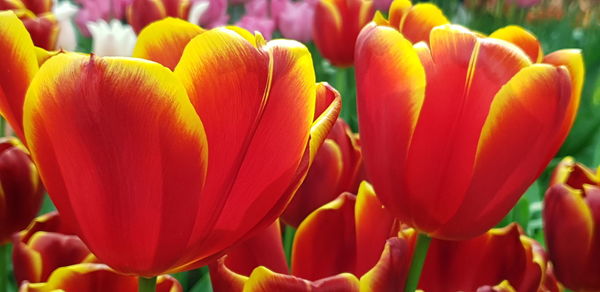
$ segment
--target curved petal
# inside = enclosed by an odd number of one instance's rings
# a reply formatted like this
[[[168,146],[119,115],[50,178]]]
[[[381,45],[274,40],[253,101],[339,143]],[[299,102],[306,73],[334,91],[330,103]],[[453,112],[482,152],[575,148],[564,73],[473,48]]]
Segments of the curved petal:
[[[242,292],[244,290],[244,286],[248,279],[248,277],[239,274],[233,271],[226,266],[225,261],[228,256],[224,256],[209,265],[210,275],[211,284],[214,291]]]
[[[321,55],[329,60],[333,64],[337,66],[342,66],[352,64],[352,50],[349,49],[350,45],[339,45],[343,40],[344,22],[341,11],[337,3],[341,1],[331,0],[325,0],[323,1],[318,1],[316,5],[313,20],[313,27],[317,27],[320,29],[313,29],[313,40]]]
[[[267,228],[259,232],[252,237],[237,245],[232,249],[228,251],[225,261],[227,268],[238,274],[249,276],[256,267],[263,266],[277,273],[288,274],[288,269],[282,244],[280,225],[279,221],[276,221]]]
[[[14,130],[18,137],[23,141],[25,141],[22,127],[23,105],[27,89],[31,80],[37,71],[38,67],[33,43],[24,25],[12,11],[2,11],[0,14],[0,63],[3,64],[0,68],[0,112]]]
[[[440,25],[448,24],[449,20],[445,16],[441,9],[435,5],[430,3],[420,3],[413,6],[408,12],[404,18],[399,29],[407,40],[408,39],[413,43],[417,43],[421,41],[428,42],[430,38],[430,33],[433,28]]]
[[[360,278],[361,291],[368,292],[391,291],[403,291],[405,287],[405,283],[409,272],[412,254],[411,245],[404,238],[394,237],[387,240],[380,258],[373,268]]]
[[[304,161],[314,116],[315,104],[315,78],[310,55],[306,47],[294,41],[284,40],[272,41],[266,44],[259,34],[256,38],[256,46],[234,31],[224,28],[217,28],[198,35],[187,45],[181,59],[174,72],[182,81],[205,127],[210,147],[207,183],[201,198],[202,203],[196,219],[195,233],[189,241],[193,243],[203,243],[196,246],[211,255],[234,243],[251,230],[264,228],[278,217],[305,174],[305,168],[299,178],[298,170],[307,166]]]
[[[394,0],[391,4],[388,12],[389,18],[389,24],[396,29],[400,30],[403,21],[406,16],[412,7],[412,4],[410,0]]]
[[[487,285],[495,285],[507,279],[519,291],[525,291],[536,292],[542,281],[542,268],[532,257],[531,245],[525,244],[521,238],[521,233],[516,223],[501,229],[493,229],[482,235],[468,240],[460,241],[448,241],[433,239],[429,248],[418,287],[425,291],[476,291],[479,287]]]
[[[378,199],[371,185],[364,180],[360,185],[356,199],[355,214],[356,250],[356,268],[354,274],[359,277],[371,269],[377,262],[381,255],[385,245],[386,240],[397,233],[395,229],[395,222],[394,218]]]
[[[335,200],[316,210],[301,223],[296,233],[292,253],[292,275],[313,281],[345,272],[354,273],[356,255],[354,217],[355,196],[347,193],[341,195]]]
[[[453,219],[434,234],[443,238],[467,238],[482,233],[501,220],[533,181],[538,177],[559,147],[562,141],[556,142],[559,131],[564,119],[567,106],[570,100],[570,81],[567,69],[540,64],[535,64],[520,71],[498,92],[490,108],[477,148],[477,156],[474,162],[474,174],[463,203]]]
[[[571,96],[564,121],[560,131],[561,133],[558,139],[561,141],[565,139],[573,124],[577,113],[578,112],[585,75],[585,68],[582,55],[580,49],[566,49],[562,50],[559,50],[544,56],[543,63],[551,64],[555,66],[565,66],[568,70],[570,74],[571,84]]]
[[[361,33],[357,41],[356,54],[357,102],[362,149],[368,175],[381,201],[397,216],[404,214],[400,219],[407,221],[406,204],[397,202],[405,202],[405,194],[396,180],[404,174],[403,167],[411,138],[425,97],[425,71],[410,42],[393,28],[369,24]],[[402,78],[405,82],[398,82],[398,78]]]
[[[159,63],[173,70],[179,61],[186,45],[191,39],[205,31],[198,26],[180,19],[170,17],[152,23],[140,31],[133,53],[133,57],[148,59]]]
[[[292,276],[279,274],[273,272],[264,267],[259,267],[254,270],[244,288],[244,291],[255,292],[281,291],[298,292],[317,292],[321,291],[340,292],[358,292],[358,279],[351,274],[345,273],[326,278],[312,282]]]
[[[164,18],[168,16],[164,3],[160,0],[133,0],[127,9],[127,21],[132,27],[136,33],[140,33],[143,28],[149,24],[153,22]]]
[[[25,132],[34,159],[50,195],[65,221],[77,223],[79,236],[101,261],[122,272],[148,276],[160,274],[173,265],[187,248],[186,244],[193,227],[207,166],[207,143],[202,124],[187,97],[184,88],[168,69],[156,63],[126,58],[107,58],[87,57],[74,54],[61,54],[47,60],[33,80],[27,95],[24,110]]]
[[[285,222],[290,225],[296,227],[311,213],[318,208],[336,198],[340,194],[337,192],[342,172],[342,154],[339,146],[332,139],[327,139],[319,150],[304,181],[291,200],[282,216]]]
[[[84,291],[93,292],[116,291],[137,291],[138,287],[137,278],[133,276],[128,276],[117,273],[104,264],[79,264],[60,268],[54,271],[50,277],[47,283],[26,283],[21,286],[20,291],[25,292],[59,291]],[[182,286],[173,278],[169,276],[159,276],[157,282],[156,292],[183,292]]]
[[[585,184],[594,185],[600,185],[600,178],[594,172],[594,171],[579,163],[576,163],[572,157],[566,157],[559,162],[551,176],[549,184],[551,186],[558,184],[565,184],[574,189],[583,189]]]
[[[536,63],[540,63],[544,57],[541,45],[540,43],[534,35],[520,26],[510,25],[499,29],[493,32],[489,37],[500,39],[507,41],[516,45],[524,51],[529,57],[532,62]]]
[[[482,38],[460,26],[447,25],[437,27],[432,30],[430,39],[431,53],[431,62],[424,60],[427,82],[426,95],[410,144],[410,148],[406,162],[406,174],[404,183],[407,187],[406,194],[411,199],[404,203],[412,212],[410,217],[416,222],[412,225],[425,232],[432,233],[451,218],[462,204],[472,176],[475,172],[473,165],[476,155],[478,141],[493,99],[502,86],[524,67],[530,64],[527,57],[513,45],[503,41],[487,38]]]
[[[54,14],[46,13],[47,14],[40,15],[34,18],[26,18],[22,20],[33,41],[36,46],[43,48],[47,50],[52,50],[56,49],[56,44],[58,36],[59,28],[59,24]]]

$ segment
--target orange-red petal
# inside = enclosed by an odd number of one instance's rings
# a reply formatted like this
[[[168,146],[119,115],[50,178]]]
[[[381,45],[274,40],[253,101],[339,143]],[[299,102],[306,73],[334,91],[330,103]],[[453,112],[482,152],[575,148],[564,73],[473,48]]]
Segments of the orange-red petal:
[[[541,45],[540,43],[534,35],[520,26],[510,25],[499,29],[493,32],[489,37],[500,39],[507,41],[516,45],[520,48],[528,55],[532,63],[537,63],[541,62],[544,57]]]
[[[60,54],[46,61],[34,78],[28,92],[24,109],[24,122],[30,150],[49,193],[64,220],[76,224],[78,235],[101,261],[122,272],[153,276],[166,271],[190,249],[187,244],[194,226],[207,166],[207,143],[202,125],[182,86],[171,71],[156,63],[136,59],[87,57],[75,54]],[[164,235],[165,230],[169,230],[169,236]]]
[[[173,70],[179,61],[185,47],[191,39],[204,31],[203,29],[196,25],[180,19],[167,17],[167,18],[154,22],[142,29],[138,36],[138,38],[133,53],[133,57],[148,59],[159,63]]]

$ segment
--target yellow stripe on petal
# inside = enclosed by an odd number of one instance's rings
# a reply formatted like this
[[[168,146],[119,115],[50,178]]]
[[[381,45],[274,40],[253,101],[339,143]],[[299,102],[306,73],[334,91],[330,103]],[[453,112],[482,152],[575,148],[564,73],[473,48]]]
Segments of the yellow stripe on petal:
[[[38,69],[36,54],[32,40],[28,32],[23,24],[12,11],[4,11],[0,13],[0,65],[0,106],[0,114],[8,121],[10,125],[15,131],[18,137],[24,141],[23,126],[22,127],[23,104],[28,86]]]
[[[144,28],[139,35],[133,53],[133,57],[148,59],[159,63],[173,70],[179,61],[183,52],[185,47],[191,39],[205,31],[196,25],[180,19],[170,17],[152,23]]]

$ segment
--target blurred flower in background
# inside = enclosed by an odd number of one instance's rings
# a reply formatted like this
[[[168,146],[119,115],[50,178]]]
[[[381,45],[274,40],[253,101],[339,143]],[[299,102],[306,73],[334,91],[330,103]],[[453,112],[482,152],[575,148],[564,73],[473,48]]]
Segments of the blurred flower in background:
[[[568,288],[575,291],[596,291],[600,289],[600,240],[600,167],[596,170],[588,168],[581,164],[575,162],[573,158],[567,157],[561,161],[555,170],[551,179],[550,186],[546,193],[543,213],[545,237],[550,258],[554,264],[557,279]]]
[[[101,19],[95,22],[88,22],[87,25],[93,39],[93,47],[92,51],[99,56],[131,56],[136,43],[136,35],[131,26],[127,24],[124,24],[118,20],[112,19],[108,24],[105,20]]]
[[[88,22],[95,22],[102,20],[108,22],[112,19],[122,20],[125,17],[126,7],[131,4],[132,0],[77,0],[77,2],[81,7],[76,17],[76,22],[81,32],[85,36],[91,36],[88,26]]]

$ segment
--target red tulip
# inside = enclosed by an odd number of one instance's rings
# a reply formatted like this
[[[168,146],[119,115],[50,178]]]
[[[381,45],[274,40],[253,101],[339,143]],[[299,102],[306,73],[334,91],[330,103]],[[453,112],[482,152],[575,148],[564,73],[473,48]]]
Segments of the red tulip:
[[[35,216],[39,210],[43,199],[44,191],[36,167],[32,162],[23,145],[16,138],[0,138],[0,246],[9,241],[12,234],[25,228]]]
[[[554,172],[550,187],[545,194],[543,215],[545,236],[550,258],[554,264],[557,279],[568,288],[575,291],[591,291],[600,290],[600,238],[600,168],[595,171],[575,162],[572,158],[566,157],[557,167]]]
[[[59,268],[53,272],[45,283],[23,283],[20,288],[19,292],[72,291],[101,292],[111,291],[112,292],[134,292],[138,291],[138,283],[136,277],[124,275],[117,273],[104,264],[83,263],[81,264],[73,265]],[[182,286],[172,277],[167,275],[158,277],[156,288],[156,292],[183,292]]]
[[[317,151],[336,119],[340,108],[339,95],[329,85],[316,84],[310,54],[304,46],[294,41],[280,40],[266,43],[262,37],[218,27],[194,37],[186,46],[174,72],[156,63],[138,59],[89,57],[67,53],[54,56],[44,63],[30,85],[24,109],[25,132],[30,149],[51,197],[64,220],[73,223],[78,235],[100,261],[120,272],[146,277],[196,268],[221,255],[226,249],[269,225],[279,216],[304,177]]]
[[[534,38],[527,38],[524,29],[514,29],[524,37],[514,39],[516,45],[494,38],[488,38],[459,26],[445,25],[434,28],[429,37],[429,44],[422,42],[413,45],[401,33],[385,24],[372,23],[363,30],[357,42],[356,61],[357,98],[363,153],[367,173],[383,203],[401,221],[434,238],[449,239],[468,239],[483,233],[502,219],[542,171],[561,145],[572,125],[578,105],[583,76],[583,62],[578,50],[558,51],[544,57],[544,64],[533,64],[529,56],[516,46],[526,48],[537,43]]]
[[[15,276],[18,284],[22,283],[26,281],[31,283],[46,282],[53,271],[61,267],[87,262],[95,261],[95,258],[81,240],[64,226],[66,225],[61,223],[58,213],[54,212],[36,218],[28,228],[14,235],[13,240],[13,264]]]
[[[275,224],[234,249],[211,266],[211,278],[215,291],[279,291],[285,287],[286,291],[366,291],[400,291],[404,289],[416,236],[414,229],[403,229],[397,232],[400,227],[378,200],[368,184],[363,184],[357,197],[346,193],[312,213],[299,227],[293,246],[291,274],[287,271],[281,245],[279,226]],[[478,237],[464,241],[454,241],[432,240],[419,287],[427,292],[482,291],[521,291],[525,292],[558,291],[558,287],[552,278],[544,251],[535,241],[524,236],[517,224],[501,229],[494,229]]]
[[[315,44],[322,56],[335,66],[344,67],[353,65],[354,55],[354,45],[361,29],[372,19],[374,11],[372,0],[320,0],[317,4],[314,12],[313,33],[313,39]]]
[[[356,192],[360,180],[362,160],[357,134],[352,133],[351,129],[342,119],[338,119],[321,148],[317,154],[315,160],[308,173],[306,178],[298,190],[282,215],[282,218],[286,223],[296,227],[311,213],[318,208],[334,199],[340,194],[344,192]]]
[[[402,33],[406,39],[413,43],[417,43],[421,41],[428,42],[430,31],[435,27],[441,25],[448,24],[449,21],[440,9],[435,4],[427,3],[418,3],[414,6],[410,0],[395,0],[391,3],[388,14],[390,18],[387,20],[378,12],[375,17],[375,21],[381,25],[390,26]]]
[[[187,19],[188,17],[190,6],[190,1],[186,0],[133,0],[127,9],[127,18],[128,22],[137,34],[146,26],[153,22],[169,17],[173,17]]]
[[[31,18],[26,17],[21,19],[23,22],[32,39],[34,44],[37,46],[47,50],[55,50],[59,31],[59,25],[54,14],[49,13],[45,13]]]

